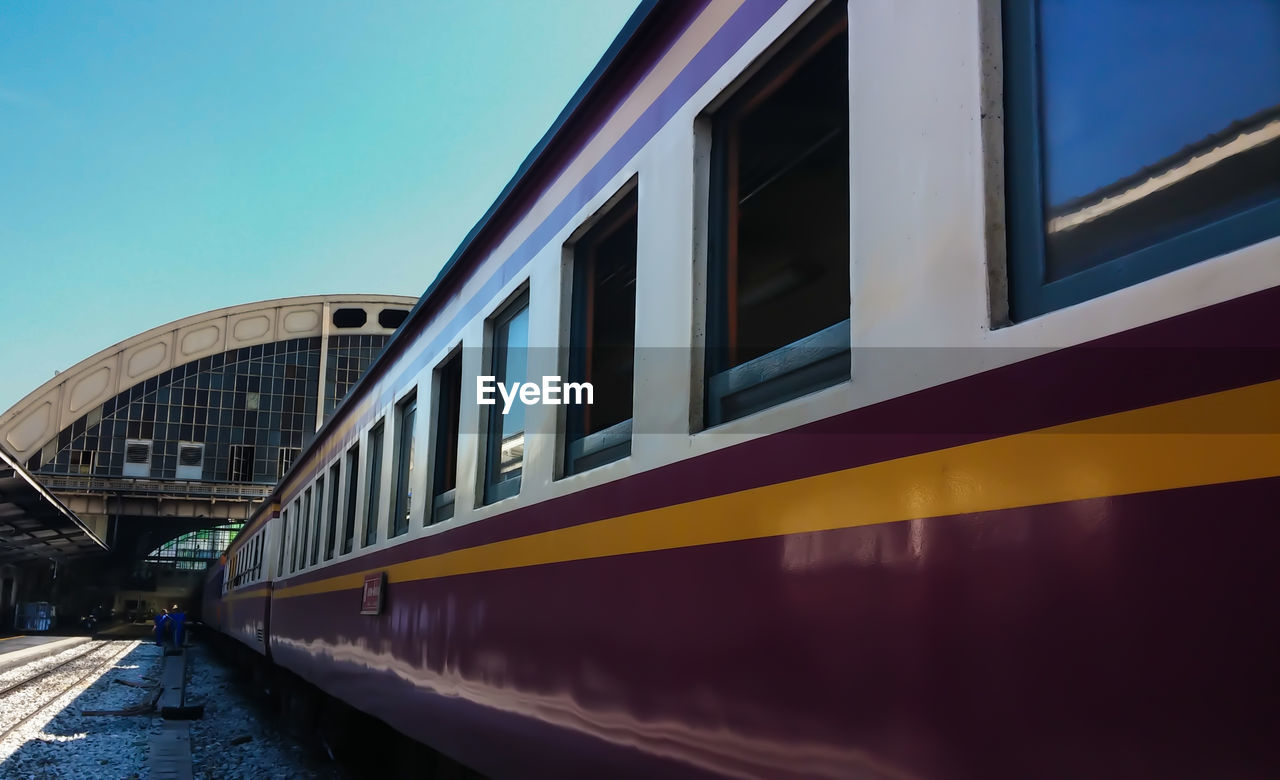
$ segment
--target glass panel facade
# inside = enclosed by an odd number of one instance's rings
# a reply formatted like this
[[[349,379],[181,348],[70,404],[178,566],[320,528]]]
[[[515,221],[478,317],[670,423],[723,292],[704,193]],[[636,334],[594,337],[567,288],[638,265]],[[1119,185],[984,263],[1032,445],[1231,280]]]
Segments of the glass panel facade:
[[[152,442],[145,473],[150,479],[177,479],[181,442],[204,446],[199,478],[205,481],[273,484],[314,434],[319,393],[320,338],[306,338],[248,347],[190,362],[148,379],[87,412],[26,464],[38,473],[114,477],[124,476],[128,440]],[[387,335],[330,336],[325,399],[326,417],[386,344]]]
[[[390,337],[385,335],[335,335],[328,338],[328,365],[326,371],[325,402],[324,412],[327,419],[372,362],[381,352]]]
[[[229,524],[215,528],[191,532],[178,537],[152,550],[144,559],[148,563],[165,565],[184,570],[204,570],[210,561],[217,559],[243,525],[241,524]]]

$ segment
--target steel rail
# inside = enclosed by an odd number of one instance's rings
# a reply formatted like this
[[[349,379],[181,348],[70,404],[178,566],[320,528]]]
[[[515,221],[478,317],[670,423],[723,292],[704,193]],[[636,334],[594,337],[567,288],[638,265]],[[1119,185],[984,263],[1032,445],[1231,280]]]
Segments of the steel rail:
[[[90,666],[89,670],[68,685],[62,687],[60,691],[37,706],[37,707],[0,733],[0,743],[4,742],[10,735],[53,704],[69,691],[79,685],[91,676],[117,661],[133,648],[134,643],[128,643],[119,653],[111,654],[101,663]],[[103,644],[64,662],[23,682],[0,691],[0,695],[6,694],[17,688],[44,677],[56,670],[64,668],[74,661],[85,657],[109,645],[107,640]]]
[[[104,640],[91,640],[90,645],[95,641],[100,642],[79,654],[58,663],[43,671],[0,689],[0,697],[3,697],[14,691],[33,683],[73,662],[94,652],[108,643]],[[30,663],[39,663],[39,659]]]

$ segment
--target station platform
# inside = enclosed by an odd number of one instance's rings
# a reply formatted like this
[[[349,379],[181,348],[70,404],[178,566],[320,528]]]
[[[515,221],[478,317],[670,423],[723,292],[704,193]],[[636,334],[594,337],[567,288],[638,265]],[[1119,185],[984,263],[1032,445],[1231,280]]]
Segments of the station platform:
[[[0,638],[0,672],[38,657],[52,654],[89,641],[87,636],[17,635]]]

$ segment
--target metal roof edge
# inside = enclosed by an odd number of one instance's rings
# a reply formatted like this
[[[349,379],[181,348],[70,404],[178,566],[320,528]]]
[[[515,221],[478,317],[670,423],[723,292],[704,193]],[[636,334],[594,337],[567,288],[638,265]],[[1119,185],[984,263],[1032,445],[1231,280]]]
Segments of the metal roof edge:
[[[73,512],[59,499],[39,482],[7,449],[0,445],[0,459],[9,465],[23,480],[27,482],[49,503],[104,551],[110,551],[108,545]]]

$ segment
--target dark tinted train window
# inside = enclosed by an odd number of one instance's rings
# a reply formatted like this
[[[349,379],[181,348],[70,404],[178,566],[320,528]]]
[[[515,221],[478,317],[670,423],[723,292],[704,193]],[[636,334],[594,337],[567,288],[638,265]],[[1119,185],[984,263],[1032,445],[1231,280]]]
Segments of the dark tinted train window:
[[[517,399],[511,405],[507,414],[503,414],[503,404],[500,397],[489,408],[484,500],[488,503],[518,494],[521,482],[525,437],[525,406]],[[497,382],[510,388],[527,379],[527,355],[529,316],[528,307],[529,297],[527,291],[506,307],[492,321],[492,355],[491,374]]]
[[[364,326],[367,321],[367,314],[365,310],[361,308],[344,308],[335,310],[332,314],[332,324],[338,328],[356,328]]]
[[[308,541],[311,537],[312,529],[311,502],[312,492],[309,487],[304,493],[300,517],[300,539],[297,552],[298,556],[297,569],[305,569],[307,562],[307,547]]]
[[[325,495],[325,481],[323,476],[317,480],[315,488],[315,506],[313,530],[311,541],[310,565],[314,566],[318,563],[323,529],[323,507]]]
[[[377,525],[379,516],[383,439],[384,424],[380,423],[370,432],[368,439],[367,490],[367,507],[363,546],[373,545],[377,539]]]
[[[399,327],[407,317],[409,311],[397,309],[382,309],[378,315],[378,322],[381,327],[389,329],[395,329]]]
[[[708,257],[707,423],[713,425],[849,379],[849,132],[847,37],[843,3],[836,3],[823,12],[726,103],[712,118],[712,176]]]
[[[390,524],[390,536],[397,536],[406,533],[409,527],[409,515],[411,510],[414,446],[414,429],[416,417],[416,393],[402,402],[397,409],[395,464],[395,497]]]
[[[301,510],[301,498],[294,501],[292,518],[293,518],[289,555],[290,561],[290,573],[296,571],[298,567],[298,549],[302,532],[303,516]]]
[[[573,247],[573,283],[568,378],[571,383],[591,383],[593,390],[592,404],[574,403],[567,407],[565,469],[569,475],[624,457],[630,453],[634,374],[638,197],[635,189],[612,208]]]
[[[289,536],[289,510],[285,510],[280,513],[280,548],[275,559],[275,573],[279,575],[284,575],[284,548]]]
[[[1155,3],[1138,0],[1007,0],[1005,7],[1006,174],[1008,183],[1009,267],[1014,319],[1023,319],[1109,292],[1280,233],[1280,2]]]
[[[437,368],[436,434],[433,473],[433,499],[429,522],[440,522],[454,517],[457,473],[457,460],[461,397],[461,351]]]
[[[359,445],[354,445],[347,453],[346,503],[342,549],[343,554],[351,552],[353,548],[357,515],[357,501],[360,469],[359,460],[360,456]]]
[[[337,524],[339,512],[340,463],[336,463],[331,468],[329,474],[328,519],[325,541],[325,560],[333,559],[337,538]]]

